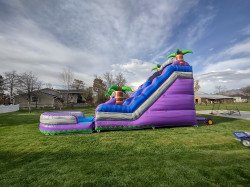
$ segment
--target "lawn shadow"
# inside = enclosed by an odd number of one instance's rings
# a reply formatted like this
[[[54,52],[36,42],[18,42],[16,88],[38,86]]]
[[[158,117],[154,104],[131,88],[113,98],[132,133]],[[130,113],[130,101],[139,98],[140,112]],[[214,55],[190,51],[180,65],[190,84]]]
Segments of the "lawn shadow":
[[[211,119],[213,121],[213,125],[218,125],[222,123],[232,122],[236,122],[240,120],[241,120],[243,119],[231,118],[219,116],[211,115],[198,114],[197,117],[203,117],[209,119]],[[199,122],[198,125],[207,125],[202,122]]]
[[[13,126],[26,125],[30,125],[35,123],[39,123],[39,121],[40,113],[35,112],[33,113],[23,112],[24,111],[20,112],[9,113],[1,114],[0,117],[0,128],[3,127]]]
[[[0,171],[0,183],[8,185],[13,184],[18,184],[24,186],[39,184],[39,186],[61,186],[67,182],[70,186],[79,185],[79,182],[83,181],[83,184],[101,185],[105,184],[107,186],[113,185],[130,184],[134,186],[138,185],[141,180],[145,179],[144,173],[149,174],[150,180],[145,182],[145,184],[152,185],[164,178],[165,174],[180,178],[185,181],[185,175],[182,172],[184,168],[186,173],[191,169],[193,172],[189,174],[202,182],[203,174],[198,174],[198,171],[204,168],[208,171],[211,179],[217,178],[213,174],[216,168],[222,167],[223,169],[216,174],[226,173],[230,174],[229,178],[224,176],[223,180],[230,180],[235,183],[240,182],[246,184],[249,177],[246,167],[240,170],[244,174],[239,180],[232,179],[231,175],[238,177],[239,167],[234,167],[238,169],[231,173],[232,164],[235,163],[236,153],[227,153],[228,148],[235,150],[244,150],[234,145],[226,144],[200,147],[196,150],[192,148],[186,150],[181,148],[175,149],[169,146],[169,151],[152,151],[148,149],[137,151],[134,149],[123,151],[114,147],[111,149],[85,149],[77,151],[64,150],[54,151],[53,150],[34,152],[21,152],[0,151],[0,160],[2,161]],[[237,163],[244,163],[247,159],[246,152]],[[133,176],[124,181],[123,178],[129,175]],[[184,154],[179,154],[181,149]],[[221,147],[225,152],[221,153]],[[171,171],[165,168],[173,168]],[[212,171],[207,169],[212,167]],[[7,180],[11,176],[16,176]],[[167,182],[163,180],[161,184]],[[164,157],[161,157],[164,152]]]

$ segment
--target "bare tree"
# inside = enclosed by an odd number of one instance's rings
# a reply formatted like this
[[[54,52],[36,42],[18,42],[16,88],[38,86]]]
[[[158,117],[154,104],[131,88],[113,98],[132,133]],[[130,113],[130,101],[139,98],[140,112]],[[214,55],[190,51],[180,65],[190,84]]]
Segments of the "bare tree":
[[[0,95],[3,95],[4,93],[4,89],[5,91],[4,86],[4,79],[2,75],[0,75]]]
[[[247,96],[250,95],[250,86],[246,86],[248,87],[245,87],[241,89],[243,93],[247,95]]]
[[[16,88],[17,90],[18,78],[18,73],[17,75],[16,71],[12,71],[8,72],[5,72],[5,85],[6,89],[9,93],[11,102],[13,105],[13,98]]]
[[[195,80],[194,83],[194,89],[196,93],[200,88],[199,80]]]
[[[93,87],[90,87],[86,88],[84,93],[83,94],[84,98],[85,98],[87,103],[92,105],[93,103]]]
[[[116,85],[120,86],[124,86],[127,82],[123,74],[122,73],[118,73],[115,78],[116,84]]]
[[[51,83],[45,83],[45,88],[53,89],[53,87]]]
[[[105,83],[107,87],[111,87],[110,86],[115,84],[115,79],[114,75],[110,72],[107,72],[103,74],[103,78]]]
[[[221,94],[226,90],[226,86],[216,85],[215,88],[215,93],[220,94]]]
[[[17,80],[18,84],[18,93],[23,94],[27,101],[28,105],[29,112],[31,112],[31,99],[34,93],[34,91],[36,91],[40,90],[42,83],[42,82],[38,80],[38,77],[31,72],[26,72],[19,75]]]
[[[241,90],[246,97],[247,95],[247,100],[249,103],[250,91],[250,86],[246,86],[246,87],[241,88]]]
[[[127,82],[126,78],[124,76],[121,72],[115,75],[110,72],[107,72],[103,74],[103,78],[105,85],[106,83],[107,88],[108,88],[112,85],[124,86]]]
[[[66,103],[68,106],[69,98],[69,91],[71,87],[74,77],[74,74],[71,69],[68,68],[67,70],[66,68],[60,73],[60,77],[62,81],[64,84],[64,86],[67,91],[66,99]]]
[[[97,93],[97,103],[101,103],[105,101],[107,98],[105,96],[105,92],[107,88],[104,82],[101,77],[95,76],[95,78],[93,82],[93,91]]]
[[[85,85],[84,81],[78,79],[74,79],[74,80],[71,86],[72,88],[77,90],[84,89]]]

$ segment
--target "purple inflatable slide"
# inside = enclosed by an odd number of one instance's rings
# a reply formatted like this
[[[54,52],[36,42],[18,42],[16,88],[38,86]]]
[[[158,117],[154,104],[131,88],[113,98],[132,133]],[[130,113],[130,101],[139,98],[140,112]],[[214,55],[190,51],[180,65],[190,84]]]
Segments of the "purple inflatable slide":
[[[181,59],[164,64],[160,67],[158,72],[153,75],[143,84],[127,99],[120,105],[116,105],[114,97],[96,108],[95,117],[84,117],[81,112],[62,112],[42,113],[40,120],[40,131],[46,134],[52,134],[73,133],[77,132],[84,133],[88,133],[94,130],[98,131],[105,130],[118,130],[139,129],[172,126],[170,127],[181,126],[193,126],[197,124],[196,112],[194,102],[194,84],[192,68],[189,64]],[[170,55],[179,55],[178,52]]]
[[[184,65],[179,65],[178,62],[171,63],[164,67],[160,75],[152,79],[147,81],[142,85],[138,89],[132,96],[124,101],[122,105],[116,105],[110,101],[100,105],[96,108],[95,130],[99,131],[102,130],[137,129],[145,128],[149,128],[169,126],[192,126],[197,124],[194,100],[194,96],[192,67],[187,63],[185,61]]]

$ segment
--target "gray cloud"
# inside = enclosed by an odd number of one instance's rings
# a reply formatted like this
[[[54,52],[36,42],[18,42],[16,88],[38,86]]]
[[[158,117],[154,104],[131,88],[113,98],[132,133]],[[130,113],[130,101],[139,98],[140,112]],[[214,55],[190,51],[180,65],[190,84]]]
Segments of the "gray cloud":
[[[229,71],[224,71],[212,72],[210,73],[197,76],[196,75],[196,79],[200,79],[201,91],[208,93],[213,93],[217,85],[222,86],[227,89],[229,90],[232,89],[238,89],[243,87],[247,85],[249,85],[250,75],[250,70],[245,71],[241,71],[227,70]]]
[[[159,0],[155,1],[121,1],[109,0],[104,2],[100,0],[86,1],[77,0],[73,1],[43,1],[37,0],[15,1],[0,1],[0,73],[11,70],[24,71],[32,71],[39,76],[41,80],[56,85],[60,84],[59,73],[67,66],[74,71],[77,78],[83,79],[88,85],[92,84],[94,74],[102,74],[107,71],[115,72],[123,71],[132,86],[139,86],[151,73],[152,66],[168,52],[177,44],[169,42],[171,38],[175,37],[175,28],[181,23],[183,18],[199,3],[195,0],[189,1],[180,0],[176,1]],[[200,78],[203,91],[211,92],[214,86],[219,84],[226,85],[228,89],[248,85],[250,81],[249,73],[250,47],[249,37],[245,38],[207,58],[197,56],[196,61],[190,63],[196,67],[204,67],[195,77]],[[205,30],[214,19],[214,15],[212,11],[210,15],[199,15],[193,24],[186,28],[187,38],[182,40],[183,44],[192,45],[204,37]],[[246,37],[249,32],[249,25],[240,32]]]
[[[219,61],[214,64],[210,64],[204,67],[204,71],[194,76],[196,77],[194,78],[200,80],[201,86],[201,90],[208,93],[213,92],[216,85],[220,85],[226,87],[227,89],[231,89],[245,87],[243,86],[249,85],[250,79],[250,67],[248,61],[249,63],[250,58],[238,58],[236,59],[220,61]]]
[[[81,78],[90,84],[94,74],[102,74],[103,72],[112,70],[112,64],[129,64],[132,58],[146,61],[159,58],[157,57],[170,45],[167,41],[172,35],[173,29],[181,22],[181,18],[198,2],[195,0],[186,2],[184,0],[172,1],[158,0],[154,3],[150,1],[104,1],[106,2],[96,0],[92,1],[50,1],[29,0],[25,1],[11,1],[1,2],[0,11],[0,62],[1,68],[0,72],[9,71],[14,69],[20,71],[34,71],[43,81],[58,84],[57,76],[64,67],[69,67]],[[145,75],[141,73],[139,79],[146,79]],[[185,2],[185,9],[181,8]],[[131,83],[137,79],[130,79]]]
[[[151,69],[155,64],[149,62],[145,62],[137,59],[132,59],[131,61],[125,64],[114,64],[111,66],[113,70],[114,74],[116,72],[123,72],[124,74],[128,79],[128,80],[131,84],[131,86],[136,87],[140,85],[144,82],[145,82],[146,78],[150,76],[152,73]]]

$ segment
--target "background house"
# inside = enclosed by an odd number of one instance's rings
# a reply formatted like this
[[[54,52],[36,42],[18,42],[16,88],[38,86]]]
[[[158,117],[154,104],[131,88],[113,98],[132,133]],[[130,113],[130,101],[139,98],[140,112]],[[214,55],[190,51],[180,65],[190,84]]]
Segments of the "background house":
[[[248,101],[248,99],[247,98],[243,98],[238,96],[239,97],[232,97],[234,98],[234,102],[239,103],[249,102]]]
[[[31,107],[34,108],[41,108],[46,107],[61,108],[65,106],[76,107],[80,107],[84,105],[85,101],[84,97],[83,96],[83,90],[58,90],[46,88],[47,89],[43,89],[36,91],[32,92],[31,101]],[[28,106],[27,98],[27,94],[19,94],[14,97],[14,103],[20,105],[20,108],[27,108]],[[67,99],[68,97],[68,101],[67,103]]]
[[[63,99],[61,94],[55,90],[46,88],[41,90],[35,91],[31,93],[31,107],[34,108],[50,107],[61,108],[63,103]],[[28,107],[27,94],[23,93],[24,94],[19,94],[15,96],[14,97],[14,103],[20,105],[20,108],[26,108]]]
[[[86,100],[83,95],[84,94],[84,90],[83,89],[75,90],[61,90],[57,89],[56,91],[60,93],[61,95],[61,96],[66,103],[67,99],[68,96],[68,103],[70,103],[74,105],[76,104],[80,105],[86,102]]]
[[[250,96],[249,93],[245,93],[242,89],[235,89],[231,90],[228,90],[223,92],[223,95],[226,95],[234,98],[234,102],[238,102],[239,103],[244,102],[248,102],[250,100]]]
[[[232,97],[216,94],[209,94],[198,92],[196,93],[195,94],[195,102],[196,104],[200,104],[205,103],[203,104],[214,103],[232,103],[234,102],[234,98]]]

